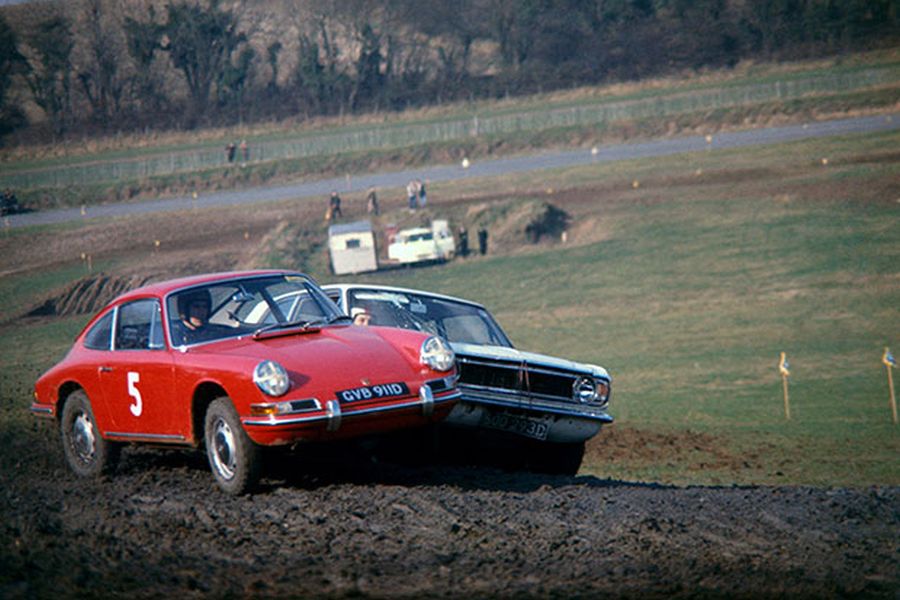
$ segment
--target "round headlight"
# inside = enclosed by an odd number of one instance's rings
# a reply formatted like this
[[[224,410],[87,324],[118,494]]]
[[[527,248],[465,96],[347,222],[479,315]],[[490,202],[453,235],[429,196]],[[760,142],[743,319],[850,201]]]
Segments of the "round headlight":
[[[259,363],[255,368],[253,374],[253,381],[265,394],[275,397],[283,395],[289,390],[290,383],[287,371],[278,363],[270,360],[266,360]]]
[[[433,336],[426,339],[423,343],[420,350],[420,362],[437,371],[448,371],[453,368],[455,361],[455,354],[448,344],[438,337]]]
[[[589,403],[595,401],[598,396],[598,392],[596,384],[592,378],[584,377],[579,377],[573,386],[573,397],[576,402]]]

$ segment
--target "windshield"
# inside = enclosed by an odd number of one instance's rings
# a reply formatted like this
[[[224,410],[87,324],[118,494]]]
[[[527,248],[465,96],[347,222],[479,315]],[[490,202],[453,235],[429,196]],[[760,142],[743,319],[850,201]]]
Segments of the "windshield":
[[[490,314],[482,308],[465,303],[417,294],[360,289],[348,292],[348,315],[365,311],[369,316],[369,324],[422,331],[440,336],[450,342],[512,347],[511,342]]]
[[[341,316],[339,310],[311,280],[301,275],[287,274],[282,275],[254,277],[216,282],[208,285],[194,287],[170,294],[167,300],[170,337],[174,347],[250,334],[265,326],[276,327],[280,324],[295,324],[302,325],[325,324]]]

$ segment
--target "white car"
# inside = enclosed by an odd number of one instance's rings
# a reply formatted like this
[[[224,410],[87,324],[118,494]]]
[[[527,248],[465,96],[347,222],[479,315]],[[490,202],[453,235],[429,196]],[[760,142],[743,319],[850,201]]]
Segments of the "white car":
[[[523,452],[536,446],[536,460],[529,460],[531,466],[541,471],[564,474],[575,474],[580,466],[587,440],[598,434],[602,426],[614,420],[607,411],[611,389],[611,377],[604,368],[516,349],[499,325],[481,304],[457,298],[416,290],[364,284],[336,284],[322,287],[347,315],[366,312],[371,326],[397,327],[428,332],[449,342],[457,357],[462,397],[446,421],[448,425],[505,432],[520,439],[527,438],[541,443],[521,445]]]
[[[431,229],[421,227],[401,230],[396,233],[388,248],[388,259],[402,264],[423,262],[439,260],[441,256],[440,252]]]
[[[419,227],[400,230],[391,236],[388,247],[388,259],[401,264],[408,264],[452,259],[455,254],[455,242],[446,220],[434,220],[431,224],[431,228]]]

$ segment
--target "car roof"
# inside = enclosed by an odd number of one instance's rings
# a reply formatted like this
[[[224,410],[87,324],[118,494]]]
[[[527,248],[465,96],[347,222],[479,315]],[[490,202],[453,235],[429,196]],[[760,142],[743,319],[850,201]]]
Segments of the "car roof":
[[[341,289],[342,290],[361,289],[401,293],[413,294],[465,304],[486,310],[482,304],[473,301],[447,295],[420,290],[409,288],[405,288],[375,284],[363,284],[328,284],[321,287],[325,290]]]
[[[176,290],[207,284],[245,278],[272,275],[298,275],[308,277],[294,271],[278,270],[247,270],[245,271],[238,271],[202,274],[152,283],[129,291],[117,297],[115,301],[122,301],[134,298],[151,296],[162,297]]]

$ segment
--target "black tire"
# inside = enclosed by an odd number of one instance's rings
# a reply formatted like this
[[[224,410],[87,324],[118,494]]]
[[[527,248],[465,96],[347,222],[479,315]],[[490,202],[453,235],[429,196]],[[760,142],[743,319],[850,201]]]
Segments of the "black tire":
[[[226,492],[233,495],[240,495],[254,488],[258,482],[261,472],[261,449],[247,435],[242,426],[238,415],[228,397],[220,397],[212,402],[207,409],[205,418],[204,437],[210,467],[217,484]]]
[[[77,390],[69,394],[65,402],[60,423],[60,428],[63,448],[66,460],[70,468],[78,475],[84,477],[95,477],[111,474],[118,462],[121,446],[102,438],[93,413],[90,401],[83,390]]]
[[[585,450],[585,442],[575,443],[543,443],[532,447],[530,466],[536,472],[555,475],[575,476],[580,468]]]

